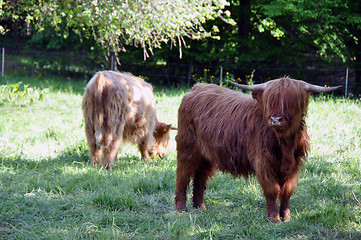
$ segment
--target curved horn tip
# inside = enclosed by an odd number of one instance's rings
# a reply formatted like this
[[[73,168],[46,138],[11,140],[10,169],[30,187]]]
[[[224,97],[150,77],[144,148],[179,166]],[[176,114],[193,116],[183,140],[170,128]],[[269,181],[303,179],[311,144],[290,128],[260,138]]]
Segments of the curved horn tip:
[[[225,80],[235,86],[239,85],[243,85],[242,84],[234,83],[236,82],[229,80]]]
[[[249,91],[261,90],[263,91],[265,89],[266,85],[266,83],[257,84],[251,85],[239,84],[232,81],[227,80],[228,82],[237,87],[244,90]]]
[[[309,92],[320,93],[326,93],[334,91],[343,87],[342,85],[337,86],[333,87],[324,87],[311,84],[307,84],[305,87],[305,90]]]
[[[333,91],[339,89],[343,87],[342,85],[338,85],[340,86],[331,87],[329,87],[333,89]]]

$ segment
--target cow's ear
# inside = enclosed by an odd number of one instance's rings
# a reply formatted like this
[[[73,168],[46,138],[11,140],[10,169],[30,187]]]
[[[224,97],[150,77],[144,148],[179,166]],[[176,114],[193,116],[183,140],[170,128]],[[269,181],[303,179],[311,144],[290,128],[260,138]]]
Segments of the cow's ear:
[[[262,102],[262,98],[263,90],[255,90],[253,91],[252,92],[252,97],[256,100],[258,101],[256,102]]]
[[[168,124],[162,124],[163,133],[165,134],[168,133],[171,128],[171,124],[167,125]]]
[[[170,127],[169,125],[165,125],[163,131],[165,133],[167,133],[169,131]]]

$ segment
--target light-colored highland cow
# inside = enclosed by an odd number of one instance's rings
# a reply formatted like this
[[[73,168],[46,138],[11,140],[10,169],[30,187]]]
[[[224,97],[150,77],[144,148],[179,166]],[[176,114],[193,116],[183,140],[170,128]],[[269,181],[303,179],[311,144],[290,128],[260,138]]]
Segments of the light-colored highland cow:
[[[176,137],[177,147],[177,171],[175,204],[178,211],[186,210],[186,191],[192,177],[193,179],[193,206],[197,208],[205,208],[204,199],[204,193],[207,181],[217,169],[235,176],[244,176],[255,175],[262,188],[266,199],[267,212],[270,222],[276,222],[289,219],[290,215],[289,201],[298,182],[299,171],[306,156],[309,145],[309,139],[306,129],[305,118],[307,111],[310,92],[329,92],[340,88],[336,87],[327,88],[309,84],[305,82],[288,78],[281,78],[257,85],[235,85],[243,90],[253,91],[251,95],[209,84],[196,84],[191,91],[184,96],[178,112],[178,133]],[[280,210],[278,210],[277,200],[280,200]]]
[[[123,73],[112,71],[100,71],[93,76],[87,85],[83,99],[82,106],[85,122],[85,130],[91,156],[92,163],[102,166],[102,158],[104,158],[104,167],[110,171],[114,165],[114,162],[123,142],[130,142],[138,145],[142,157],[148,160],[149,156],[156,157],[164,157],[169,141],[169,131],[172,126],[158,121],[156,113],[156,104],[152,86],[141,78],[135,76],[129,73]]]

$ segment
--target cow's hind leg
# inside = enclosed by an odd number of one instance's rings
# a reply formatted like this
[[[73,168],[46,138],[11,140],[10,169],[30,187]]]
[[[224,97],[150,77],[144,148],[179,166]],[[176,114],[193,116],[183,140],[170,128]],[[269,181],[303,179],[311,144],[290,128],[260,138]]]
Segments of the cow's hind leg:
[[[206,209],[204,202],[204,193],[206,189],[207,185],[207,181],[213,174],[215,169],[214,168],[208,160],[202,159],[202,160],[198,166],[194,173],[193,182],[193,207],[198,208]]]
[[[104,147],[104,167],[108,170],[112,170],[112,168],[116,159],[118,153],[121,147],[122,142],[123,138],[123,132],[124,126],[125,125],[121,124],[111,129],[108,129],[108,134],[107,132]]]
[[[286,221],[290,219],[290,199],[298,182],[298,175],[295,176],[287,180],[282,187],[280,195],[280,203],[281,201],[280,208],[280,217],[282,221]]]
[[[122,141],[121,139],[114,139],[108,146],[104,148],[104,167],[108,170],[112,170],[113,167],[117,156],[118,151],[119,152]]]
[[[92,146],[90,150],[92,158],[92,163],[93,165],[98,164],[96,165],[101,166],[102,162],[102,154],[103,156],[102,151],[101,146],[100,146],[96,144]]]
[[[186,157],[183,157],[179,150],[178,151],[177,161],[176,180],[175,202],[177,212],[178,211],[184,211],[186,210],[187,190],[190,180],[192,176],[192,167],[187,164],[187,162],[191,160]]]
[[[85,127],[85,131],[88,144],[92,162],[92,164],[96,164],[100,166],[102,162],[102,153],[101,146],[96,143],[95,134],[93,127],[90,124],[86,123]]]

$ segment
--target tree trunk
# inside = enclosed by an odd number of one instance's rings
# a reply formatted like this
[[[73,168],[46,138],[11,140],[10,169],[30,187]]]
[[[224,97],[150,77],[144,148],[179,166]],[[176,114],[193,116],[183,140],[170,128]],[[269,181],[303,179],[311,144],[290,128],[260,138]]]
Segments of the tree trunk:
[[[357,51],[355,55],[355,62],[354,66],[355,78],[355,84],[354,91],[358,98],[361,93],[361,50],[355,50]]]
[[[251,10],[250,4],[250,0],[240,0],[239,2],[239,6],[237,10],[238,14],[239,14],[239,18],[237,22],[238,28],[238,33],[240,37],[244,37],[247,38],[249,34],[251,28],[250,24]]]
[[[13,20],[12,24],[11,25],[11,31],[14,43],[17,43],[18,42],[18,38],[19,32],[18,33],[19,25],[19,21],[17,20]]]
[[[119,66],[118,65],[118,60],[116,55],[113,51],[108,58],[108,59],[110,66],[110,70],[117,71]]]
[[[350,62],[350,68],[351,66],[354,70],[355,76],[355,84],[353,89],[352,90],[357,98],[360,93],[361,95],[361,48],[360,44],[356,42],[352,39],[346,43],[346,45],[352,55],[350,57],[354,57],[354,60]],[[355,37],[359,39],[361,38],[361,30],[360,30],[353,26],[349,28],[353,30],[352,31]]]

